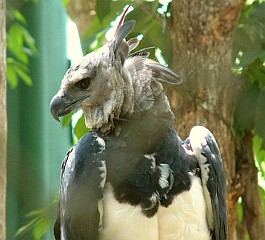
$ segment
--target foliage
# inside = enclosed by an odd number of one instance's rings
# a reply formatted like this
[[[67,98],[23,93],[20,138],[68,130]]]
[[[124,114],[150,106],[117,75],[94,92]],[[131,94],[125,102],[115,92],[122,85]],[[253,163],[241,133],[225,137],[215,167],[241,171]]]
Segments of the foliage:
[[[89,29],[87,30],[82,39],[82,46],[85,52],[89,52],[98,48],[101,47],[104,42],[105,34],[108,30],[117,24],[116,18],[121,15],[126,4],[130,4],[134,10],[127,15],[126,20],[132,19],[136,20],[137,24],[135,28],[127,38],[138,36],[142,34],[143,38],[141,41],[141,48],[147,48],[145,47],[155,46],[161,49],[167,60],[167,62],[172,63],[171,44],[170,39],[168,33],[165,29],[165,24],[162,28],[160,20],[162,19],[166,19],[168,15],[167,14],[168,8],[164,7],[164,11],[160,13],[156,9],[162,9],[163,5],[158,2],[160,1],[143,1],[139,2],[129,1],[108,1],[107,5],[105,1],[99,0],[96,3],[97,14],[90,25]],[[159,38],[156,36],[161,36]]]
[[[27,27],[27,22],[23,14],[17,9],[9,5],[8,6],[8,18],[7,41],[7,48],[8,52],[7,63],[7,78],[8,82],[12,88],[15,88],[18,84],[20,78],[24,83],[28,85],[32,85],[32,80],[30,76],[28,67],[29,63],[29,57],[37,54],[37,51],[34,39],[32,37],[28,31],[26,27]]]
[[[253,140],[253,150],[255,155],[257,167],[259,170],[260,180],[259,178],[260,184],[265,191],[265,150],[263,149],[262,148],[262,139],[258,136],[256,135]],[[265,195],[263,196],[264,198],[265,196]]]
[[[56,213],[56,209],[59,201],[59,194],[57,194],[57,195],[49,204],[49,205],[41,209],[34,210],[28,213],[26,216],[29,220],[29,222],[25,225],[18,229],[16,233],[15,237],[21,236],[27,232],[32,231],[33,236],[35,240],[37,240],[41,239],[44,235],[50,228],[53,222],[52,216],[55,211]]]
[[[62,1],[65,7],[66,6],[67,6],[70,0],[62,0]]]
[[[237,131],[241,131],[248,130],[252,131],[260,137],[261,141],[261,146],[265,149],[265,127],[264,123],[265,115],[264,107],[265,103],[265,14],[264,16],[265,8],[265,2],[255,1],[251,4],[245,6],[237,27],[234,33],[234,40],[232,56],[235,72],[241,74],[243,79],[246,82],[245,87],[239,99],[235,113],[235,127]],[[260,150],[255,147],[256,157],[258,158],[262,157],[259,153]],[[254,147],[255,145],[255,138],[254,140]]]
[[[234,41],[232,55],[232,59],[235,72],[241,74],[243,82],[245,80],[245,87],[238,101],[235,113],[235,130],[237,133],[244,134],[244,131],[252,131],[255,135],[253,142],[253,150],[258,171],[258,178],[260,189],[260,193],[263,204],[263,210],[265,211],[264,205],[265,201],[265,130],[265,123],[264,125],[265,113],[264,109],[265,103],[265,14],[265,2],[255,1],[253,3],[245,5],[237,27],[234,33]],[[239,220],[242,215],[242,203],[239,203]]]
[[[263,139],[265,139],[265,127],[264,123],[265,115],[264,107],[265,103],[265,14],[264,16],[265,8],[265,2],[254,1],[251,5],[246,5],[240,20],[238,26],[235,30],[234,36],[233,53],[232,55],[235,71],[243,76],[246,83],[245,88],[239,100],[235,114],[235,125],[236,129],[241,130],[247,129],[255,132],[257,134]],[[263,141],[263,147],[265,147],[265,141]]]

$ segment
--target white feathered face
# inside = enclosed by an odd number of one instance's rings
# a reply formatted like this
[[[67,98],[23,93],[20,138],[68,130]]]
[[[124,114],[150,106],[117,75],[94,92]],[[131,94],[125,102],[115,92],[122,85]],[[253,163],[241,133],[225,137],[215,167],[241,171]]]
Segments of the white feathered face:
[[[79,65],[71,67],[66,73],[62,82],[60,90],[58,92],[53,98],[50,106],[53,117],[58,121],[60,116],[63,116],[77,109],[82,109],[85,115],[86,123],[88,127],[94,128],[98,129],[120,114],[124,98],[125,79],[121,75],[120,70],[122,66],[119,67],[117,58],[116,64],[112,64],[115,58],[114,54],[110,53],[110,49],[112,49],[113,42],[111,42],[94,52],[90,53],[84,57]]]

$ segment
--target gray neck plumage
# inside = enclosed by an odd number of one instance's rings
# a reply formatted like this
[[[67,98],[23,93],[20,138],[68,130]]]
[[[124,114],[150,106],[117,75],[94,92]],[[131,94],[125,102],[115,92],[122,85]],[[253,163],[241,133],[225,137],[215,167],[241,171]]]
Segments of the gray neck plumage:
[[[110,99],[105,102],[102,106],[91,107],[85,114],[86,118],[86,122],[93,130],[103,132],[116,131],[118,133],[124,121],[128,121],[136,114],[144,114],[148,112],[149,115],[159,119],[163,119],[171,125],[174,117],[167,98],[160,83],[153,79],[151,69],[145,66],[143,57],[134,57],[126,60],[123,68],[119,71],[120,73],[113,76],[111,83],[112,94]]]

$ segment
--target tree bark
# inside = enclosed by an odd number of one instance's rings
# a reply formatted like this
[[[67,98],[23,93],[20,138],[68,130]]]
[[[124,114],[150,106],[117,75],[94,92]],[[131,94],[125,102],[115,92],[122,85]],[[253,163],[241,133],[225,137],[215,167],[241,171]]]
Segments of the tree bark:
[[[6,4],[5,0],[0,0],[0,63],[1,61],[0,68],[0,239],[5,240],[6,238],[6,184],[7,180],[6,169],[6,165],[7,143],[7,122],[6,87],[6,13]]]

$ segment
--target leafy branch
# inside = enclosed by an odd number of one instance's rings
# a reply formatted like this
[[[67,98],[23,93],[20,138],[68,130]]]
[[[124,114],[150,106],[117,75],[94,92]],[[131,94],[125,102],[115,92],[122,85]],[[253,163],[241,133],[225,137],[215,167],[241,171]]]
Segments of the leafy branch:
[[[56,208],[58,204],[59,200],[59,194],[57,194],[55,198],[45,207],[40,209],[34,210],[26,214],[26,218],[28,218],[29,219],[27,224],[19,228],[16,233],[15,236],[16,237],[20,236],[30,231],[32,231],[33,236],[35,240],[40,240],[44,234],[48,232],[48,231],[51,227],[53,223],[53,219],[52,217],[54,212],[56,212]]]
[[[7,48],[8,52],[7,63],[7,78],[8,82],[12,88],[15,88],[18,84],[20,78],[24,83],[28,85],[32,85],[32,80],[29,74],[29,67],[28,69],[29,61],[29,57],[36,56],[38,52],[36,46],[34,38],[30,34],[27,29],[27,22],[23,14],[18,10],[11,7],[8,10],[8,14],[9,18],[13,19],[11,23],[8,27],[7,34]]]

